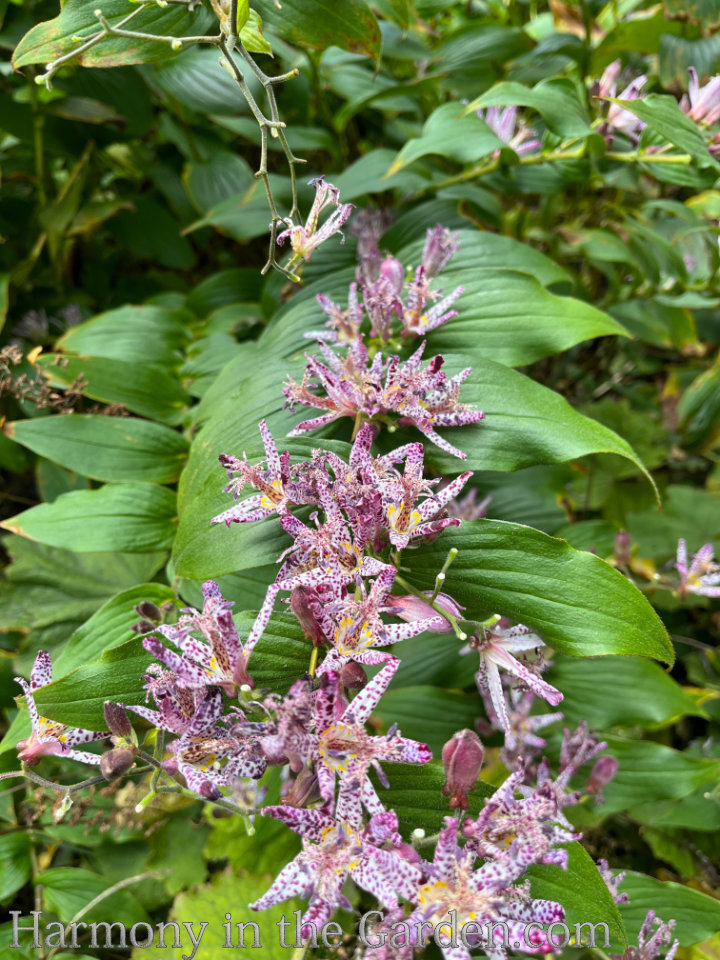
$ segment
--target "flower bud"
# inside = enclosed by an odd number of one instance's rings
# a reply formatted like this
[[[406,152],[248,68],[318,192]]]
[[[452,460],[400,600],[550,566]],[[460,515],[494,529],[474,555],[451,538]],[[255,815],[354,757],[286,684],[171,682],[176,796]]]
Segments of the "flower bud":
[[[116,747],[103,754],[100,760],[100,767],[102,774],[106,780],[111,781],[119,778],[129,771],[132,767],[135,761],[135,748],[127,746],[125,747]]]
[[[450,807],[468,809],[467,793],[475,786],[482,765],[484,752],[480,739],[473,731],[466,729],[455,734],[443,747],[442,758],[446,781],[442,791],[444,795],[450,797]]]
[[[132,726],[123,707],[119,704],[109,701],[105,701],[103,708],[105,722],[109,731],[113,736],[126,740],[132,740],[134,735]]]
[[[367,676],[363,667],[354,661],[349,661],[340,669],[339,676],[339,682],[345,688],[356,690],[364,687],[367,682]]]
[[[399,295],[402,290],[405,279],[405,269],[398,259],[391,257],[387,257],[380,266],[379,272],[379,276],[388,282],[393,292]]]
[[[292,784],[291,788],[283,800],[284,804],[295,807],[305,807],[314,802],[322,799],[317,776],[315,772],[305,766],[300,772]]]
[[[311,640],[314,646],[329,642],[319,622],[317,614],[320,606],[317,596],[312,589],[300,586],[293,589],[291,593],[290,604],[292,610],[304,631],[307,639]]]
[[[602,789],[613,779],[617,772],[619,764],[617,759],[613,756],[609,755],[603,755],[597,759],[592,769],[588,780],[587,791],[590,794],[602,794]]]
[[[151,632],[156,629],[156,624],[148,620],[144,619],[132,625],[130,629],[134,632],[143,635]]]
[[[141,618],[157,623],[162,622],[163,616],[159,608],[153,602],[144,600],[134,607],[135,610]]]
[[[428,279],[435,277],[443,268],[460,247],[456,236],[452,235],[450,231],[439,224],[435,227],[428,229],[422,259],[422,264]]]
[[[432,628],[435,633],[453,633],[453,627],[443,616],[428,603],[413,595],[397,596],[391,595],[386,602],[388,611],[405,621],[411,623],[421,619],[436,618],[438,625]],[[438,593],[434,602],[453,617],[462,618],[463,608],[451,597],[443,593]],[[433,596],[433,591],[424,591],[425,595],[429,598]]]
[[[621,530],[615,535],[614,546],[615,561],[619,566],[629,566],[631,559],[630,551],[631,543],[631,537],[625,530]]]

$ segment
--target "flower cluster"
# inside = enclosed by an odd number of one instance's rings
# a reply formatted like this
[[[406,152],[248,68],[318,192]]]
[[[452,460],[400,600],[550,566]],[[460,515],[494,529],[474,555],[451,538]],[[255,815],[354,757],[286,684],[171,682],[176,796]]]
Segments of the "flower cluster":
[[[322,361],[312,356],[303,382],[285,387],[287,401],[320,408],[326,413],[297,427],[299,433],[348,415],[357,425],[347,457],[319,448],[299,462],[280,450],[265,420],[258,425],[265,453],[260,463],[230,454],[220,456],[235,503],[212,519],[217,524],[276,522],[289,538],[277,574],[246,637],[239,634],[230,603],[212,580],[204,583],[202,609],[184,608],[174,623],[162,623],[159,610],[141,607],[143,644],[154,660],[145,673],[145,704],[105,704],[113,749],[102,756],[69,748],[107,735],[67,727],[38,717],[32,693],[51,680],[49,658],[41,653],[28,684],[21,680],[33,724],[33,735],[19,745],[21,759],[29,765],[49,753],[98,764],[109,779],[128,771],[138,756],[149,763],[166,791],[181,790],[248,815],[273,817],[302,837],[302,849],[251,907],[258,911],[297,896],[308,901],[301,925],[307,939],[339,908],[351,908],[346,881],[375,898],[386,914],[383,924],[403,927],[391,950],[366,949],[367,960],[411,957],[434,930],[475,924],[468,946],[441,945],[447,960],[467,960],[471,946],[483,946],[495,960],[507,957],[505,944],[483,941],[482,926],[501,921],[526,952],[549,952],[553,946],[540,926],[564,919],[561,904],[532,898],[525,873],[532,864],[566,865],[565,844],[577,838],[563,811],[581,798],[580,769],[595,761],[583,791],[597,800],[614,773],[614,761],[584,727],[564,734],[557,775],[552,776],[539,731],[563,715],[530,713],[539,699],[556,706],[563,696],[543,678],[542,639],[526,627],[495,616],[481,623],[469,619],[451,593],[440,592],[445,567],[434,591],[420,590],[405,580],[401,557],[486,509],[470,492],[459,502],[472,473],[444,480],[426,473],[424,444],[410,441],[382,454],[372,449],[382,424],[415,426],[437,445],[461,458],[463,454],[435,432],[436,427],[476,423],[483,415],[458,402],[459,387],[470,371],[446,378],[438,355],[423,364],[425,340],[405,359],[380,353],[382,345],[423,335],[452,318],[461,287],[441,300],[430,284],[457,250],[457,240],[440,226],[428,232],[421,264],[412,272],[378,250],[379,218],[365,218],[358,231],[361,261],[345,312],[319,297],[329,328],[319,336]],[[431,857],[423,857],[423,830],[408,844],[397,814],[387,803],[391,764],[426,765],[433,759],[428,745],[403,736],[395,723],[385,730],[367,725],[399,667],[396,646],[424,632],[455,635],[480,658],[476,680],[493,730],[505,734],[501,758],[512,773],[480,809],[473,794],[486,751],[475,730],[458,731],[442,751],[448,809],[463,814],[446,816]],[[256,689],[251,673],[271,618],[278,633],[287,621],[274,614],[279,599],[284,600],[309,641],[309,668],[285,690]],[[290,236],[296,251],[308,259],[321,207],[333,202],[332,228],[347,215],[332,185],[321,183],[306,234]],[[123,711],[130,710],[160,732],[154,757],[143,753]],[[264,773],[271,766],[283,768],[283,789],[273,802],[258,809]],[[686,582],[699,575],[693,566]]]

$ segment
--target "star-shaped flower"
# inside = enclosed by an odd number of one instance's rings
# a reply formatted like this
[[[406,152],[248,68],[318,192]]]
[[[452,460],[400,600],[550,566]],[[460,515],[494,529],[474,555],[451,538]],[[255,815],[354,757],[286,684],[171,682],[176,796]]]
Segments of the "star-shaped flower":
[[[714,560],[714,549],[712,544],[708,543],[701,547],[693,557],[692,562],[688,564],[688,554],[685,539],[679,539],[675,567],[680,575],[679,594],[685,596],[690,593],[710,597],[720,597],[720,566]]]

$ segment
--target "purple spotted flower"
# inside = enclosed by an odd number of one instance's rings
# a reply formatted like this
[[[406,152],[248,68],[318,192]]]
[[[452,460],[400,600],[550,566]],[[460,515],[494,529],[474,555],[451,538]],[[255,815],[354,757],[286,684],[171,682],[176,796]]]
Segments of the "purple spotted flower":
[[[526,952],[544,951],[551,948],[543,931],[536,928],[526,932],[526,926],[531,923],[549,924],[564,919],[564,912],[561,905],[552,901],[531,899],[528,884],[514,885],[525,872],[527,860],[520,841],[513,838],[497,856],[476,869],[476,853],[473,845],[459,846],[458,828],[459,820],[446,816],[444,829],[440,833],[428,879],[418,886],[415,896],[416,908],[407,920],[412,927],[419,922],[429,924],[428,937],[439,925],[447,943],[451,930],[451,911],[455,912],[458,928],[465,926],[467,940],[472,944],[473,935],[477,932],[477,942],[492,960],[502,960],[508,956],[500,941],[485,942],[480,928],[487,924],[504,922],[507,926],[509,942],[514,944],[533,943],[533,948],[525,947]],[[445,960],[470,960],[470,951],[458,938],[457,945],[441,946]]]
[[[616,103],[611,103],[602,130],[604,136],[609,145],[617,132],[624,135],[634,144],[638,142],[640,135],[646,124],[630,111]],[[642,90],[648,79],[646,75],[639,76],[633,80],[623,89],[621,93],[617,95],[617,83],[621,70],[621,60],[616,60],[607,67],[601,76],[598,87],[597,96],[601,98],[615,98],[626,101],[643,98]]]
[[[476,676],[476,683],[481,694],[487,695],[492,705],[499,729],[507,730],[511,727],[499,669],[502,668],[539,696],[555,707],[563,700],[562,694],[539,676],[538,668],[531,664],[527,665],[516,658],[513,654],[534,651],[545,645],[544,641],[522,624],[511,628],[503,618],[493,626],[484,628],[473,636],[464,651],[475,650],[480,654],[480,666]]]
[[[268,891],[250,906],[254,910],[263,910],[294,897],[301,897],[310,901],[302,919],[302,935],[307,938],[313,932],[311,923],[317,930],[328,921],[337,907],[351,909],[351,905],[341,891],[347,878],[351,878],[358,887],[371,893],[386,910],[398,908],[398,897],[409,898],[420,880],[420,869],[396,849],[401,843],[397,828],[397,817],[392,811],[374,815],[363,828],[360,823],[336,819],[322,809],[301,809],[285,806],[265,807],[262,812],[286,824],[304,840],[301,852],[281,870]]]
[[[646,916],[638,936],[638,945],[628,947],[624,955],[611,954],[612,960],[656,960],[664,954],[664,960],[673,960],[680,944],[678,940],[673,938],[673,932],[675,925],[675,919],[666,923],[656,916],[655,911],[649,910]]]
[[[340,204],[338,188],[325,181],[322,176],[309,181],[316,191],[310,212],[304,225],[292,225],[277,235],[277,244],[282,245],[286,239],[290,240],[293,255],[290,264],[303,260],[309,262],[315,249],[332,235],[339,233],[352,212],[353,204]],[[335,207],[323,224],[319,225],[321,213],[329,206]]]
[[[385,735],[371,736],[366,733],[365,725],[386,689],[400,662],[395,659],[383,668],[355,697],[340,717],[322,732],[319,740],[317,769],[321,794],[326,800],[334,798],[334,783],[336,775],[341,777],[335,816],[353,822],[360,821],[363,806],[372,814],[379,814],[385,809],[368,777],[370,769],[374,769],[384,786],[389,786],[381,768],[381,762],[427,763],[433,756],[427,745],[402,737],[395,724]]]
[[[689,87],[688,94],[683,96],[680,106],[690,119],[705,126],[710,126],[720,120],[720,76],[711,77],[705,85],[700,85],[696,69],[692,66],[688,69],[689,79]]]
[[[689,564],[686,542],[682,538],[678,542],[676,561],[675,566],[680,576],[678,592],[682,597],[692,594],[711,597],[720,597],[720,566],[715,562],[713,545],[709,543],[702,546],[693,557]]]
[[[110,734],[71,727],[40,716],[32,694],[52,681],[52,665],[50,655],[44,651],[39,651],[31,672],[29,685],[23,678],[14,678],[24,691],[26,703],[32,726],[32,732],[29,738],[20,741],[17,746],[19,760],[30,767],[36,765],[43,756],[57,756],[70,758],[87,764],[100,765],[101,755],[73,749],[77,745],[107,738]]]
[[[505,742],[500,757],[504,765],[511,770],[516,770],[521,759],[525,761],[526,766],[546,747],[546,741],[538,735],[539,731],[563,719],[562,712],[544,713],[533,715],[530,712],[537,698],[531,690],[522,692],[510,690],[509,695],[511,708],[508,712],[508,726],[505,732]],[[489,718],[497,725],[497,718],[494,713]]]

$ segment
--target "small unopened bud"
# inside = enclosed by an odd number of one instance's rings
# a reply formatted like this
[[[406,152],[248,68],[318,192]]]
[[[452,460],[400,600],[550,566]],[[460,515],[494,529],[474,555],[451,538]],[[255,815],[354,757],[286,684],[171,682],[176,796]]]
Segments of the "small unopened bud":
[[[467,809],[468,804],[467,795],[473,788],[477,780],[482,765],[484,752],[481,741],[474,731],[466,729],[455,734],[443,747],[442,758],[446,781],[442,791],[444,795],[450,797],[450,807]]]
[[[171,43],[171,47],[174,51],[178,51],[182,49],[182,41],[176,37]]]
[[[405,621],[410,623],[427,618],[435,618],[438,623],[431,628],[437,633],[453,633],[453,626],[444,618],[442,614],[425,601],[414,595],[398,596],[391,595],[387,600],[388,610]],[[463,609],[451,596],[439,592],[435,598],[435,604],[455,618],[462,618]],[[433,596],[432,591],[424,591],[429,600]]]
[[[117,779],[129,771],[132,767],[135,761],[135,750],[131,747],[116,747],[103,754],[100,761],[100,768],[103,776],[109,781]]]
[[[439,224],[435,227],[428,229],[422,258],[422,262],[427,278],[434,278],[443,268],[459,248],[457,235],[453,236],[450,231]]]
[[[412,831],[412,839],[416,841],[424,839],[426,835],[426,831],[421,828],[417,828]]]
[[[300,586],[292,590],[290,604],[292,611],[298,620],[307,638],[316,646],[329,642],[320,624],[318,615],[320,610],[320,603],[315,592],[311,589]]]
[[[117,737],[130,741],[133,737],[133,729],[125,710],[121,705],[110,701],[105,701],[103,708],[105,722],[110,733]]]
[[[148,620],[142,620],[132,625],[130,629],[137,634],[145,634],[153,632],[156,628],[156,624]]]
[[[163,618],[163,614],[156,604],[150,601],[143,600],[134,609],[141,618],[156,623],[162,622]]]
[[[285,797],[283,802],[287,805],[295,807],[305,807],[321,799],[321,795],[317,776],[316,773],[305,766],[300,772],[294,781],[291,788]]]
[[[398,259],[393,257],[389,257],[382,261],[379,271],[379,276],[387,281],[394,293],[399,294],[402,290],[405,278],[405,269]]]
[[[358,690],[364,687],[367,682],[367,676],[363,667],[354,661],[348,661],[341,669],[339,673],[339,681],[342,686],[348,689]]]
[[[590,774],[587,785],[587,792],[590,794],[597,794],[601,798],[603,788],[614,778],[617,772],[619,764],[617,759],[613,756],[609,755],[603,755],[597,759]]]
[[[620,566],[629,566],[631,559],[630,553],[631,541],[630,535],[626,530],[621,530],[615,535],[614,548],[614,552],[616,563]]]

